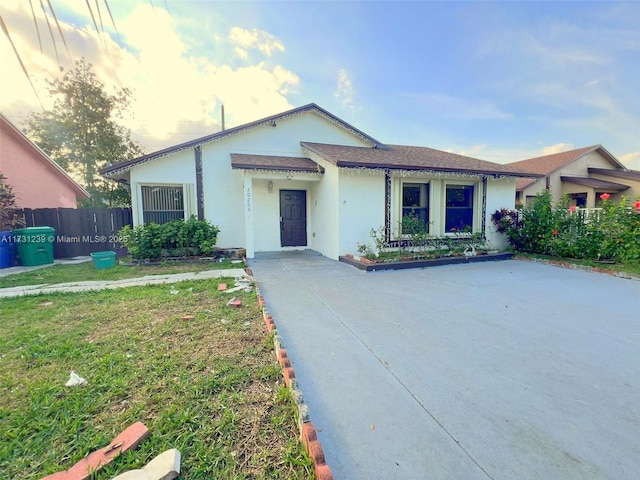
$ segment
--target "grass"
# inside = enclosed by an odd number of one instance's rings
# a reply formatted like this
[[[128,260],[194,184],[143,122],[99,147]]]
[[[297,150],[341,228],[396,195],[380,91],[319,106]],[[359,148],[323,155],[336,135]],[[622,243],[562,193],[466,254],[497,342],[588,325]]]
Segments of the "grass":
[[[0,331],[0,432],[0,479],[34,479],[68,468],[91,452],[107,445],[117,434],[136,421],[143,421],[152,434],[136,449],[122,455],[90,478],[94,480],[108,479],[130,469],[139,468],[166,449],[177,448],[182,452],[182,479],[300,479],[313,478],[312,464],[298,439],[294,404],[281,379],[281,371],[273,354],[272,338],[266,335],[254,293],[234,293],[243,301],[241,309],[226,306],[230,295],[217,291],[218,280],[203,280],[170,285],[135,287],[107,291],[33,296],[4,299],[0,304],[3,327]],[[88,381],[87,385],[69,388],[64,385],[72,369]],[[195,316],[190,321],[181,318],[187,314]]]
[[[534,254],[519,252],[515,252],[517,256],[525,258],[554,261],[587,267],[598,268],[605,270],[609,270],[613,272],[619,272],[640,277],[640,263],[630,263],[626,264],[618,263],[609,263],[597,262],[590,260],[561,257],[547,256],[549,255]]]
[[[69,265],[55,265],[18,274],[14,274],[4,277],[0,277],[0,288],[28,285],[51,284],[95,280],[118,280],[153,275],[193,272],[216,269],[243,268],[242,264],[233,264],[229,261],[221,262],[204,261],[200,262],[175,262],[168,261],[157,264],[129,266],[119,265],[109,268],[97,270],[92,262]]]

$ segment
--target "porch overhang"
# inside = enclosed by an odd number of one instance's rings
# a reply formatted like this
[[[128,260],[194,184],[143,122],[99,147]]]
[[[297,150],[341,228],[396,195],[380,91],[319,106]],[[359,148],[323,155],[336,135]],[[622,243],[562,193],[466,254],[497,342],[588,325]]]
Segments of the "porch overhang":
[[[561,176],[561,181],[575,184],[592,188],[597,190],[614,191],[622,191],[631,188],[627,185],[597,179],[588,177],[583,177]]]
[[[324,169],[310,158],[302,157],[276,156],[230,153],[232,169],[283,172],[298,172],[324,174]]]

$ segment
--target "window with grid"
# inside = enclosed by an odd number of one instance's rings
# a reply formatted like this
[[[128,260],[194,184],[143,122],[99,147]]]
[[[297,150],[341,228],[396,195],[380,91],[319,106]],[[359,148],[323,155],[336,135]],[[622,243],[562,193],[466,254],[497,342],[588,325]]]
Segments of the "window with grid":
[[[474,185],[446,185],[446,199],[445,224],[446,232],[467,231],[471,232],[473,228],[474,194]]]
[[[402,188],[402,213],[403,225],[405,218],[410,217],[419,220],[419,225],[425,232],[429,231],[429,183],[403,183]],[[402,233],[415,233],[417,232],[405,232]]]
[[[182,185],[177,186],[141,186],[142,200],[143,220],[144,224],[153,223],[163,224],[178,219],[182,219],[185,217],[184,206],[184,196]]]

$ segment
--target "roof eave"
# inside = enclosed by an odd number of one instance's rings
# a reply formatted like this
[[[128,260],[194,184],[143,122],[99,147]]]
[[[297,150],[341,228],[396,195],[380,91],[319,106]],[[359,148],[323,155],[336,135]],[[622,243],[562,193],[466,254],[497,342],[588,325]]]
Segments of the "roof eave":
[[[479,169],[450,168],[426,166],[404,165],[400,164],[388,165],[373,164],[364,162],[359,162],[337,161],[336,166],[343,168],[358,168],[381,169],[417,171],[433,171],[459,173],[466,173],[476,175],[501,176],[532,178],[539,178],[545,175],[524,172],[496,171],[490,171]]]
[[[214,141],[220,138],[240,133],[247,130],[257,128],[265,125],[276,126],[278,120],[292,115],[296,115],[308,111],[315,110],[333,121],[342,125],[347,129],[352,131],[357,136],[370,143],[373,148],[389,148],[382,143],[324,109],[314,103],[310,103],[284,112],[218,132],[151,153],[126,162],[121,162],[101,170],[99,174],[109,177],[115,174],[130,170],[133,167],[161,157]]]
[[[316,169],[307,168],[303,167],[292,167],[270,166],[246,164],[232,164],[232,169],[241,170],[258,170],[280,172],[294,172],[313,173],[317,173],[324,174],[324,168],[320,167]]]

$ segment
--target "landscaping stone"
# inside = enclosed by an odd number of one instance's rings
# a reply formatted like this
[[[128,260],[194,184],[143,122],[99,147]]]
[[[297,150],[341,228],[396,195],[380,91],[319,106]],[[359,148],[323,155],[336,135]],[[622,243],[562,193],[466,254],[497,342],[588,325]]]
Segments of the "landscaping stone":
[[[172,449],[164,452],[153,459],[144,468],[129,471],[117,476],[112,480],[171,480],[175,478],[179,475],[180,471],[181,453],[176,449]]]

